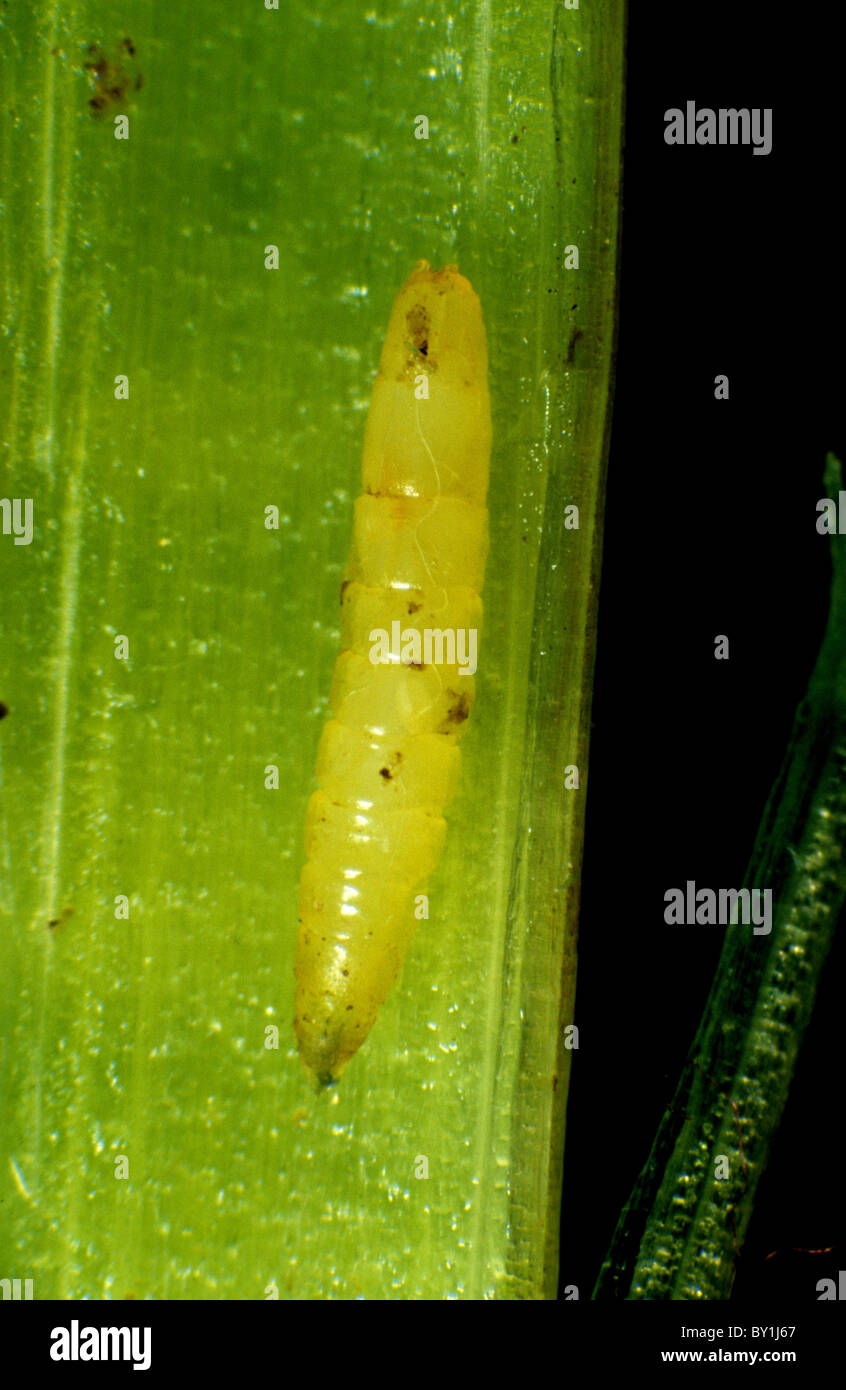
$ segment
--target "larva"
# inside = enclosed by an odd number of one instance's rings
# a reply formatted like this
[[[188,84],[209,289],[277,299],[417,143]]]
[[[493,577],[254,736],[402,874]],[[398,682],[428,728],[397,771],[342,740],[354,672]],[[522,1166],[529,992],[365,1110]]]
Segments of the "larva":
[[[469,282],[452,265],[435,272],[421,260],[394,302],[371,400],[363,450],[363,492],[355,503],[352,548],[341,593],[341,647],[329,695],[332,717],[324,729],[317,757],[318,788],[309,801],[306,825],[306,864],[301,875],[296,966],[295,1032],[305,1069],[322,1085],[335,1081],[368,1035],[403,962],[416,926],[415,901],[440,858],[447,828],[442,814],[455,786],[460,764],[459,742],[474,698],[474,681],[448,643],[438,652],[438,635],[478,633],[488,537],[487,493],[491,436],[486,337],[480,303]],[[393,645],[390,660],[374,661],[377,632],[402,634],[402,648]],[[422,640],[434,632],[434,645],[427,654]]]

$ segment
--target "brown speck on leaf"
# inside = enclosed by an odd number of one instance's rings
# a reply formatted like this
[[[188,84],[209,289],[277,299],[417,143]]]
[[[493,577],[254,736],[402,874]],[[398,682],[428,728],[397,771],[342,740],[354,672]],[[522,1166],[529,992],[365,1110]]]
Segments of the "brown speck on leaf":
[[[408,615],[412,615],[418,612],[421,608],[423,604],[413,601],[409,601],[407,608]]]
[[[58,917],[49,920],[48,927],[52,930],[61,926],[72,916],[74,911],[72,907],[65,907],[62,912]]]
[[[117,48],[115,56],[110,56],[98,43],[90,43],[87,48],[88,58],[82,63],[94,88],[94,93],[87,103],[93,115],[99,115],[110,110],[116,110],[125,105],[129,94],[133,90],[140,90],[142,83],[142,75],[135,71],[135,64],[131,61],[135,55],[135,47],[130,39],[124,39]],[[130,63],[130,68],[125,65],[125,59]]]
[[[4,702],[0,701],[0,721],[4,718],[10,713],[10,709]]]

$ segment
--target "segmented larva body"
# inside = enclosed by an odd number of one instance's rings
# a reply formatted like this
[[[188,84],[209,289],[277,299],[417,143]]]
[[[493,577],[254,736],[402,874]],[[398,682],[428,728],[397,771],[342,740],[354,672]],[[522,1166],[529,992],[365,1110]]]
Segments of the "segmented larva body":
[[[323,1085],[335,1080],[367,1036],[400,969],[416,926],[415,902],[440,858],[447,828],[442,813],[454,789],[460,767],[459,741],[474,698],[474,679],[459,664],[409,659],[415,640],[376,665],[371,659],[377,630],[426,633],[479,630],[488,533],[487,493],[491,436],[487,350],[481,306],[468,281],[452,265],[435,272],[422,260],[395,299],[370,405],[363,452],[363,493],[355,503],[353,541],[341,598],[342,651],[337,661],[329,699],[333,717],[324,729],[317,758],[318,789],[310,799],[306,825],[306,864],[300,882],[295,1029],[303,1065]],[[440,657],[456,657],[445,645]]]

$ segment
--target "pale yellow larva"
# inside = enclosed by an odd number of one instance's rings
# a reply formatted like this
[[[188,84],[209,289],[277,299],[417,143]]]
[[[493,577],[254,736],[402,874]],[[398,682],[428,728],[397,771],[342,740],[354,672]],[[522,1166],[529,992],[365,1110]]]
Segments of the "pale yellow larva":
[[[342,651],[336,663],[330,698],[333,717],[324,729],[317,760],[318,789],[309,802],[306,829],[307,862],[301,876],[296,967],[295,1029],[302,1060],[309,1074],[325,1085],[335,1080],[364,1041],[399,970],[416,926],[415,901],[439,860],[447,829],[442,813],[454,789],[461,759],[457,745],[474,698],[474,680],[445,635],[478,633],[482,620],[481,592],[488,544],[487,494],[491,435],[486,337],[480,304],[468,281],[452,265],[435,272],[421,260],[395,300],[370,405],[363,452],[363,493],[355,504],[353,542],[342,591]],[[399,633],[389,659],[375,660],[377,633]]]

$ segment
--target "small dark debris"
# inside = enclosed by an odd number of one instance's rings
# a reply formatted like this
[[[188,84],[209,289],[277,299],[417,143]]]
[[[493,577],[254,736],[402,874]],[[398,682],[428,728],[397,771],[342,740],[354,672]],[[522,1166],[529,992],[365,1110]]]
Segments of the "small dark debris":
[[[430,319],[425,305],[417,303],[407,314],[406,319],[408,331],[414,349],[424,357],[428,355],[429,345]]]
[[[569,342],[566,360],[566,365],[573,365],[575,361],[575,354],[576,344],[584,335],[582,330],[577,329],[572,334]]]
[[[74,911],[72,907],[65,907],[60,916],[49,920],[48,927],[52,930],[62,926],[72,916]]]
[[[123,60],[134,59],[136,51],[131,39],[125,38],[118,47],[116,56],[112,57],[97,43],[90,43],[87,48],[88,57],[83,65],[95,90],[88,102],[89,109],[96,115],[124,106],[131,90],[140,90],[143,83],[142,73],[136,70],[134,62],[128,68]]]

